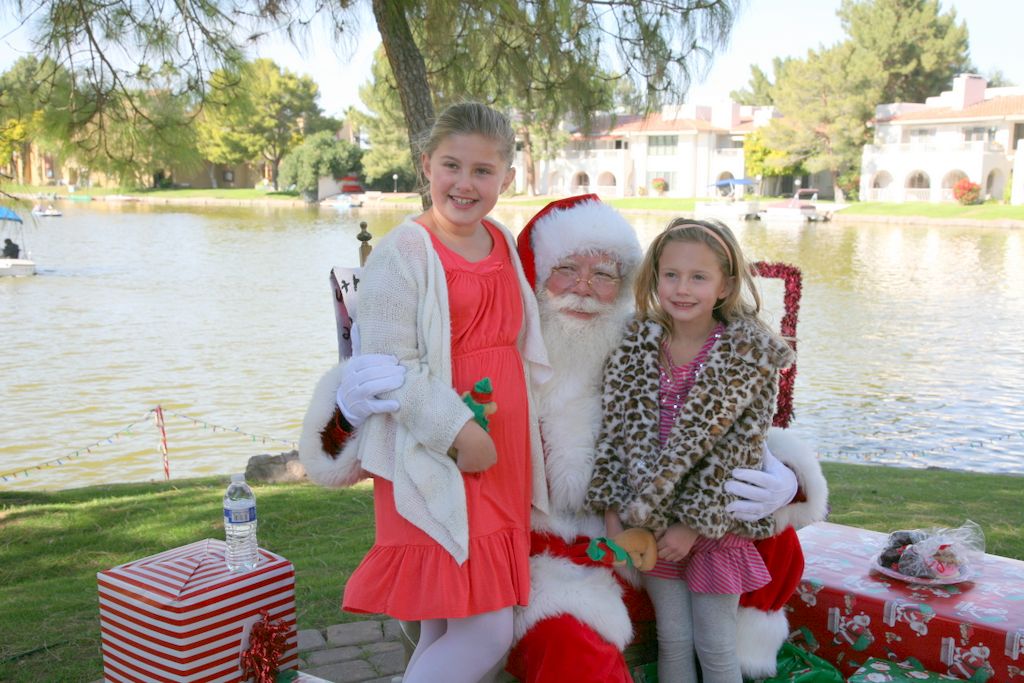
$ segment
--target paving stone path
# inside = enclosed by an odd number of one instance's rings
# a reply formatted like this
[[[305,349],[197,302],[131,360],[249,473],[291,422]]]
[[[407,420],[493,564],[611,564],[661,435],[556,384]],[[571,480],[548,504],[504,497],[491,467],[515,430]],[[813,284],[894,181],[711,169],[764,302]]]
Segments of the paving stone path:
[[[315,629],[302,630],[298,632],[299,668],[301,672],[335,683],[391,683],[400,679],[405,663],[405,652],[399,623],[394,620],[368,620],[330,626],[323,631]]]

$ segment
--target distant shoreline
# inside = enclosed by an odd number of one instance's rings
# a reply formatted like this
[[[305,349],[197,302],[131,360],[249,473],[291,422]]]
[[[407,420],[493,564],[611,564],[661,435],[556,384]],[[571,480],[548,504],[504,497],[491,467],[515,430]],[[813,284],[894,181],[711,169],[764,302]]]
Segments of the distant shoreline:
[[[76,195],[55,194],[46,200],[76,203],[91,201],[104,202],[110,204],[122,204],[142,203],[152,205],[192,206],[205,207],[236,207],[240,206],[263,207],[309,208],[323,205],[311,204],[302,199],[255,197],[243,198],[190,196],[186,197],[154,196],[131,194],[107,195]],[[905,225],[990,227],[1018,230],[1024,228],[1024,220],[1000,218],[979,219],[975,218],[950,218],[916,215],[871,214],[849,213],[838,211],[832,215],[831,221],[837,223],[863,223]],[[399,193],[393,197],[390,193],[383,193],[366,199],[363,209],[417,210],[418,204],[411,199],[417,195],[410,193]],[[617,198],[604,198],[607,202],[623,212],[694,216],[693,210],[676,207],[630,207],[616,206],[622,201]],[[561,197],[552,195],[531,197],[499,198],[499,206],[533,208],[538,210],[548,202]],[[38,193],[17,193],[12,195],[24,201],[41,202]],[[827,210],[828,203],[820,205]],[[89,200],[80,198],[87,196]]]

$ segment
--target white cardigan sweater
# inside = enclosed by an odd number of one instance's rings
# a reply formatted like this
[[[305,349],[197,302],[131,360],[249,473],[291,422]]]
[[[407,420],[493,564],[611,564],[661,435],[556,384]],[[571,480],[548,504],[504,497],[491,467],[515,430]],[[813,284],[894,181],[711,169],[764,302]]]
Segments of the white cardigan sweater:
[[[468,557],[468,518],[462,474],[446,452],[472,414],[452,387],[451,348],[451,324],[445,273],[426,229],[408,218],[381,240],[368,259],[359,293],[358,321],[362,353],[393,353],[406,368],[404,386],[381,397],[398,399],[402,408],[396,413],[370,416],[345,447],[338,459],[358,458],[364,470],[393,481],[397,512],[442,545],[461,565]],[[500,229],[506,240],[519,280],[525,318],[518,345],[525,365],[531,439],[532,485],[533,507],[547,512],[548,496],[537,415],[530,387],[532,382],[542,383],[552,375],[541,335],[536,301],[522,270],[511,233],[495,221],[487,219]]]

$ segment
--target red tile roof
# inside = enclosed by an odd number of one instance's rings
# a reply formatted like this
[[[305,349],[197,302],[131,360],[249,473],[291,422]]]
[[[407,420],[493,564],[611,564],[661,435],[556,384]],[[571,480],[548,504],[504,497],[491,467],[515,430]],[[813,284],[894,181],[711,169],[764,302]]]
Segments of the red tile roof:
[[[664,119],[660,113],[654,113],[645,117],[636,117],[632,120],[627,122],[620,121],[609,133],[614,134],[622,134],[632,132],[649,132],[654,133],[658,132],[689,131],[711,131],[716,129],[709,121],[689,118]]]
[[[901,114],[881,121],[896,121],[905,122],[931,120],[1018,117],[1024,117],[1024,95],[1020,96],[1007,96],[997,97],[977,103],[963,109],[954,109],[950,107],[942,107],[930,108]]]

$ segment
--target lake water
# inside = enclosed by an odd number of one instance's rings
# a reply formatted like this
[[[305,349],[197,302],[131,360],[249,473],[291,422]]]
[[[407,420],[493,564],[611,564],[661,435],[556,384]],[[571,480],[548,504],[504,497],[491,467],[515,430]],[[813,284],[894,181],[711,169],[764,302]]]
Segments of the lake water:
[[[356,265],[358,220],[368,220],[371,231],[381,232],[401,219],[400,211],[281,208],[179,208],[94,202],[63,205],[64,217],[26,221],[26,242],[40,270],[36,278],[0,278],[0,489],[63,488],[108,482],[160,480],[164,475],[152,408],[164,408],[170,478],[240,472],[251,455],[292,449],[314,382],[338,357],[327,275],[332,265]],[[1024,474],[1024,230],[836,223],[783,228],[752,222],[734,226],[749,257],[799,265],[804,279],[798,334],[800,341],[793,428],[827,459]],[[665,214],[626,214],[638,227],[644,247],[669,218]],[[775,320],[781,315],[781,281],[766,279],[763,290]],[[517,230],[534,210],[499,207],[495,216]]]

